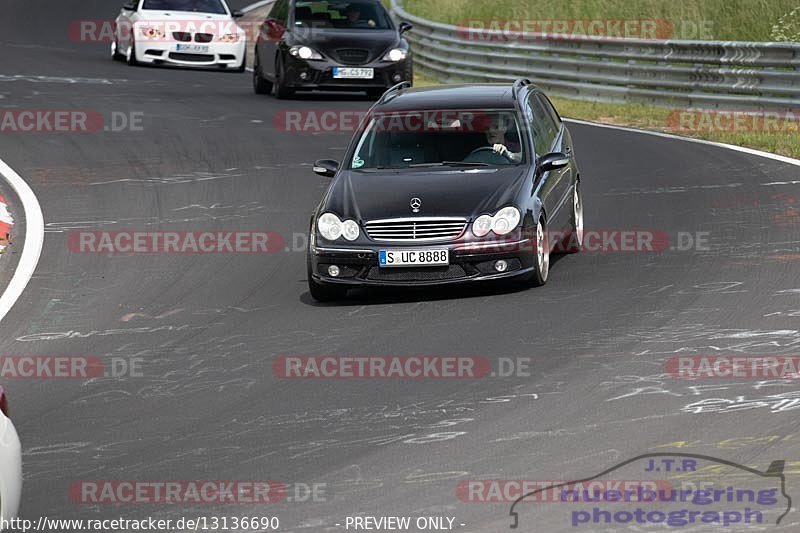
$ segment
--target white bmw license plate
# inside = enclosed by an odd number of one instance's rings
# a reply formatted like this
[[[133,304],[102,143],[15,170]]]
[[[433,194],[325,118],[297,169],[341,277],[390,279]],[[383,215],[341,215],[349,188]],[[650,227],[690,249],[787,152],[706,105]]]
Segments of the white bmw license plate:
[[[333,77],[336,79],[373,79],[374,75],[374,68],[357,68],[335,67],[333,69]]]
[[[186,44],[176,44],[176,51],[180,52],[199,53],[206,53],[210,50],[208,45]]]
[[[449,265],[449,251],[446,249],[422,249],[418,250],[379,250],[379,267],[385,267],[444,266]]]

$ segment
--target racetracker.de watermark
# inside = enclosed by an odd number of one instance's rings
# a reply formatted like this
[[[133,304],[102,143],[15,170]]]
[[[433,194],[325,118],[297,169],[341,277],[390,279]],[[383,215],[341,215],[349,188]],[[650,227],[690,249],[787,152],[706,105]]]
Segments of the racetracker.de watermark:
[[[493,479],[491,480],[465,480],[458,483],[456,490],[456,496],[460,501],[468,503],[510,503],[527,494],[535,493],[533,497],[523,499],[525,503],[577,503],[590,501],[601,502],[658,502],[659,494],[672,489],[672,484],[662,480],[593,480],[582,483],[575,483],[565,486],[566,481],[538,480],[509,480]]]
[[[284,250],[285,246],[283,237],[280,233],[272,231],[154,231],[150,230],[136,231],[96,231],[71,231],[67,237],[68,249],[74,253],[105,254],[230,254],[234,253],[253,254],[275,253]]]
[[[757,111],[713,110],[677,109],[670,112],[667,118],[667,129],[674,132],[716,132],[739,133],[759,133],[785,135],[800,135],[800,110],[790,111]]]
[[[489,377],[530,377],[531,357],[500,357],[491,359],[479,356],[333,356],[321,356],[295,355],[277,357],[273,362],[273,373],[280,378],[309,379],[319,378],[340,379],[481,379]]]
[[[76,504],[226,504],[238,505],[290,503],[318,503],[327,501],[330,496],[327,483],[287,483],[275,481],[247,480],[81,480],[72,484],[69,489],[69,497]]]
[[[112,111],[108,114],[95,110],[18,109],[0,109],[0,133],[88,133],[109,132],[114,133],[126,131],[135,132],[144,131],[144,112]]]
[[[0,356],[0,379],[88,379],[102,377],[143,377],[142,366],[145,359],[141,358],[111,357],[106,359],[94,356],[58,356],[35,355],[31,356]]]
[[[800,356],[781,356],[773,355],[751,356],[726,356],[714,355],[712,356],[678,356],[669,358],[666,362],[666,371],[671,377],[682,379],[706,379],[710,378],[729,379],[795,379],[800,378]]]
[[[714,20],[686,20],[674,21],[657,18],[629,18],[554,19],[517,18],[515,19],[466,19],[458,22],[456,34],[460,40],[483,42],[512,42],[568,40],[596,40],[627,39],[650,40],[681,39],[713,39]]]

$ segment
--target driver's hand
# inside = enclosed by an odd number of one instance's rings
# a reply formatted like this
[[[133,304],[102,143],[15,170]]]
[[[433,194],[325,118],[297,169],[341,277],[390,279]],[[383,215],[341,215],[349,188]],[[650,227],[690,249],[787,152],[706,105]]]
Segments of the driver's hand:
[[[508,149],[505,145],[497,143],[499,144],[493,144],[493,151],[501,155],[505,155],[509,154],[509,150]]]

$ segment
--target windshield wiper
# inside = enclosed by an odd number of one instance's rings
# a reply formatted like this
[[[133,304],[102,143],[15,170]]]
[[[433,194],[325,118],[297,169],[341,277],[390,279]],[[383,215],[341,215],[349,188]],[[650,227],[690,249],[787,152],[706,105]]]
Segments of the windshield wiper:
[[[439,167],[441,166],[460,167],[484,167],[489,166],[489,164],[480,162],[447,161],[446,161],[434,163],[424,163],[410,164],[409,168]]]

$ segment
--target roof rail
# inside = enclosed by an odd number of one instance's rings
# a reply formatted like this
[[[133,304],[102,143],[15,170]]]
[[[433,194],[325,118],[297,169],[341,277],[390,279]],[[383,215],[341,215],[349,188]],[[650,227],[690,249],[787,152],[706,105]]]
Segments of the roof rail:
[[[389,96],[398,91],[404,88],[411,88],[411,82],[407,81],[403,81],[389,88],[381,97],[376,104],[380,104],[386,102]]]
[[[521,78],[514,81],[512,88],[512,95],[514,100],[516,100],[518,91],[523,87],[532,84],[531,80],[527,78]]]

